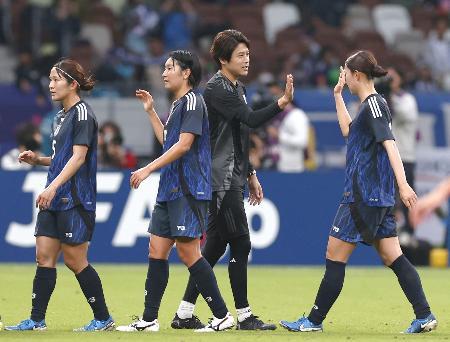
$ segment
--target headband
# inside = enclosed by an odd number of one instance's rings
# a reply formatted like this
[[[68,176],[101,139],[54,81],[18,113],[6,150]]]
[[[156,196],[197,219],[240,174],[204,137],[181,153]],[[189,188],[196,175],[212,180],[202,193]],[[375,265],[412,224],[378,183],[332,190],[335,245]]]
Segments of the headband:
[[[60,68],[55,66],[55,70],[56,69],[60,71],[70,78],[77,83],[80,88],[81,88],[81,86],[77,80],[65,71],[64,70]]]

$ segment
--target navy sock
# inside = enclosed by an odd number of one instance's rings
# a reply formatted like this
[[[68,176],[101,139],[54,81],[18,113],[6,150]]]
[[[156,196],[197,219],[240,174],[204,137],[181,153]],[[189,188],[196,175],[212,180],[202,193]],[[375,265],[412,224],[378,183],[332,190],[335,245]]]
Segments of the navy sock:
[[[311,322],[315,324],[321,324],[339,295],[342,289],[344,281],[346,264],[342,262],[339,262],[326,259],[326,270],[318,291],[314,305],[308,317]]]
[[[150,258],[145,286],[145,307],[143,315],[143,320],[150,322],[158,318],[158,314],[161,301],[167,285],[169,277],[169,267],[168,260]]]
[[[393,270],[397,277],[400,285],[408,300],[412,306],[417,319],[422,319],[427,317],[431,313],[429,305],[424,294],[420,278],[416,270],[406,257],[403,254],[397,258],[389,267]]]
[[[203,256],[210,265],[213,268],[220,258],[225,252],[227,243],[223,241],[220,238],[212,237],[208,238],[203,248],[202,253]],[[195,282],[192,276],[190,276],[183,298],[183,300],[190,303],[195,304],[197,299],[199,295],[199,291]]]
[[[32,320],[37,322],[42,321],[45,317],[48,304],[51,296],[56,284],[56,268],[39,267],[39,265],[36,270],[35,276],[33,282],[32,306],[31,315]]]
[[[241,309],[249,306],[247,295],[247,270],[248,258],[251,248],[251,244],[249,235],[245,235],[230,241],[230,258],[228,266],[228,272],[236,309]]]
[[[101,281],[95,269],[90,265],[89,265],[79,273],[75,275],[77,279],[84,295],[88,302],[93,312],[95,319],[104,321],[108,319],[110,315],[105,301],[102,285]]]
[[[216,278],[210,265],[202,256],[195,264],[189,267],[189,271],[192,277],[196,284],[199,291],[200,292],[210,308],[213,314],[217,318],[223,318],[227,315],[228,310],[223,299],[221,295],[218,287]]]

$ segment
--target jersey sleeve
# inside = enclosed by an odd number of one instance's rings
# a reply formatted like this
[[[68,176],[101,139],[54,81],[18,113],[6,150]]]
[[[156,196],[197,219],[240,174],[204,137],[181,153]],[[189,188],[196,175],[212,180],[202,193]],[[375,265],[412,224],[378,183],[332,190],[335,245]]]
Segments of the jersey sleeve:
[[[82,145],[89,146],[94,138],[96,124],[93,116],[88,114],[88,110],[86,106],[82,103],[77,106],[76,118],[74,118],[73,145]]]
[[[240,114],[249,112],[249,108],[239,97],[229,84],[224,83],[222,84],[216,84],[209,90],[209,94],[210,100],[208,105],[211,105],[214,109],[217,112],[225,118],[225,120],[229,121],[233,120],[236,116]]]
[[[186,100],[180,131],[180,133],[191,133],[197,135],[202,135],[203,125],[203,116],[205,112],[205,105],[202,97],[191,92],[186,95],[187,102]]]
[[[367,118],[368,118],[369,125],[374,135],[377,142],[382,142],[388,140],[395,140],[394,136],[391,129],[391,116],[388,108],[386,103],[375,96],[371,96],[368,100],[367,108],[368,112]]]

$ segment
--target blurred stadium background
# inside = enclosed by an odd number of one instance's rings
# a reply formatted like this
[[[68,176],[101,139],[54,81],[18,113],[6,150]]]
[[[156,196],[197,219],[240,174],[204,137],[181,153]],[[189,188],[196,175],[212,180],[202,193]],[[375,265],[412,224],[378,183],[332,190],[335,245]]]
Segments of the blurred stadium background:
[[[130,192],[127,184],[130,171],[156,157],[160,152],[140,103],[132,97],[136,88],[149,89],[155,97],[157,111],[164,120],[171,102],[161,84],[161,67],[168,51],[175,49],[192,49],[200,56],[204,72],[203,85],[216,70],[208,52],[213,37],[218,31],[228,28],[240,29],[251,41],[250,74],[246,80],[249,101],[256,108],[271,100],[279,91],[286,73],[294,73],[296,90],[295,100],[297,124],[289,124],[285,113],[252,134],[251,160],[257,168],[267,198],[260,207],[247,209],[253,238],[252,262],[258,264],[321,264],[329,227],[342,191],[345,148],[337,123],[332,92],[341,65],[352,51],[365,48],[373,51],[382,66],[393,68],[402,80],[402,89],[394,88],[392,75],[381,82],[380,89],[395,108],[395,99],[406,93],[413,96],[419,112],[411,138],[416,159],[416,188],[419,194],[428,190],[450,172],[450,35],[449,24],[450,2],[445,0],[317,0],[313,1],[221,0],[211,1],[130,0],[0,0],[0,155],[1,159],[0,184],[3,195],[0,204],[0,261],[32,261],[34,256],[33,230],[36,211],[32,201],[45,182],[45,169],[25,169],[13,160],[23,145],[49,155],[50,123],[58,107],[50,102],[47,90],[49,68],[62,56],[73,57],[94,73],[98,81],[96,88],[85,96],[94,109],[102,128],[100,136],[97,227],[91,254],[92,261],[129,262],[145,262],[146,230],[157,187],[157,174],[140,191]],[[405,221],[399,209],[398,223],[405,251],[416,264],[428,265],[430,250],[447,246],[446,216],[449,208],[444,208],[413,232],[403,229]],[[371,249],[361,247],[352,259],[353,264],[380,264]],[[358,100],[346,91],[345,97],[353,113]],[[395,116],[402,111],[401,103],[393,111]]]

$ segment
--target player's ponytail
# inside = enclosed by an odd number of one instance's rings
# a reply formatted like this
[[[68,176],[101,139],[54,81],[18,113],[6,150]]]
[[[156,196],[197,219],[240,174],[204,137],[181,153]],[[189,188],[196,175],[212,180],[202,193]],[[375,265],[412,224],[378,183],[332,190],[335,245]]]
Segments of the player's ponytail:
[[[93,75],[87,73],[81,65],[73,59],[65,58],[56,63],[53,67],[55,68],[58,75],[66,79],[69,84],[74,82],[78,85],[78,90],[88,91],[93,89],[95,84],[95,80]]]
[[[377,61],[373,54],[369,51],[365,50],[361,50],[353,54],[346,59],[345,65],[352,71],[358,71],[364,73],[368,79],[372,79],[377,77],[381,77],[387,75],[387,71],[377,63]]]
[[[388,72],[384,68],[377,64],[377,65],[374,66],[371,74],[374,78],[386,76]]]

